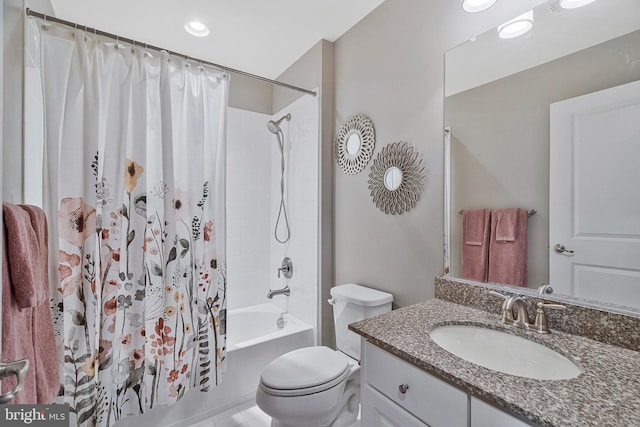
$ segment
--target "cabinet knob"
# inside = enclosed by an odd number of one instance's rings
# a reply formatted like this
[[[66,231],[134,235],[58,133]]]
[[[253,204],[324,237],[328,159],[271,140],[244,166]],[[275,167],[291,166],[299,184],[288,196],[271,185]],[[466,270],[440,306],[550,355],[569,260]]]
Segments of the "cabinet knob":
[[[399,392],[404,395],[407,391],[409,389],[409,385],[407,384],[400,384],[398,387]]]

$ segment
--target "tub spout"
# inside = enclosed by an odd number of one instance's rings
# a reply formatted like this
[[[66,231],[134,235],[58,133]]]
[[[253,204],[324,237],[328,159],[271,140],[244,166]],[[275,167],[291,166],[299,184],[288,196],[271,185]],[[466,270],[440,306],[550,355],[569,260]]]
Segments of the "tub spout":
[[[268,299],[272,299],[275,295],[284,295],[289,296],[290,294],[290,289],[288,285],[285,288],[273,290],[269,289],[267,296]]]

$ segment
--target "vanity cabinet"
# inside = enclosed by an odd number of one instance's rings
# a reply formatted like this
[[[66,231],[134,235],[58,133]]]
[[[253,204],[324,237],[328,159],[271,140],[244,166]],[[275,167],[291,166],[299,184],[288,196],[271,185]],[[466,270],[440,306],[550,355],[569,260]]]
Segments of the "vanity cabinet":
[[[470,396],[464,391],[412,365],[368,342],[363,339],[362,352],[363,358],[361,410],[362,426],[371,427],[430,427],[522,427],[530,425],[482,401]]]
[[[470,408],[471,416],[471,427],[528,427],[530,425],[484,402],[472,396]]]
[[[430,427],[421,421],[406,410],[389,399],[369,385],[365,384],[362,391],[361,400],[363,410],[361,416],[361,425],[369,427]],[[367,408],[366,412],[363,408]]]

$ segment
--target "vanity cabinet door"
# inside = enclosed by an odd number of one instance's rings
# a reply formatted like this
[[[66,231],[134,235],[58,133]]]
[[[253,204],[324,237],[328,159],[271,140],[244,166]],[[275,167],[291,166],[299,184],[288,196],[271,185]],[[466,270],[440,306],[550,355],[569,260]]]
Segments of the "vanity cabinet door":
[[[430,427],[416,418],[408,412],[368,385],[364,385],[362,399],[363,404],[361,418],[361,426],[366,427]]]
[[[531,425],[514,417],[509,414],[498,409],[472,396],[471,401],[471,427],[527,427]]]
[[[370,343],[365,342],[363,367],[364,373],[364,381],[380,392],[393,402],[415,416],[423,422],[434,427],[468,427],[468,397],[467,393],[433,376]],[[370,427],[366,423],[362,427]]]

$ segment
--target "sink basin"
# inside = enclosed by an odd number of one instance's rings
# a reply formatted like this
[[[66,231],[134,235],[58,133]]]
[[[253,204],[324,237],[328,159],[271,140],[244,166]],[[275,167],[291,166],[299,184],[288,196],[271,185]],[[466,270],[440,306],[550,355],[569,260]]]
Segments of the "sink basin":
[[[545,346],[518,336],[482,327],[462,325],[447,325],[434,328],[430,333],[431,338],[442,348],[459,357],[475,364],[500,372],[517,376],[542,380],[558,380],[576,378],[580,373],[580,369],[571,361],[559,353]]]

